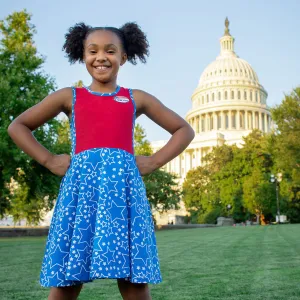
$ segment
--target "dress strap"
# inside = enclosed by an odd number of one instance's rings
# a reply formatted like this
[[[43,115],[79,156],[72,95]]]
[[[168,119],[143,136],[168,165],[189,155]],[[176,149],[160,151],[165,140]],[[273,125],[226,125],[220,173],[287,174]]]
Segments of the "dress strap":
[[[132,102],[134,107],[134,117],[136,114],[136,104],[133,96],[133,92],[132,89],[128,89],[130,96]]]
[[[70,127],[71,133],[71,140],[72,144],[71,157],[73,157],[75,153],[76,138],[75,121],[75,112],[76,94],[76,87],[72,87],[72,114]]]
[[[128,89],[130,97],[131,100],[134,108],[134,110],[132,124],[132,146],[134,152],[134,132],[135,128],[136,116],[136,105],[133,95],[133,93],[132,89]]]

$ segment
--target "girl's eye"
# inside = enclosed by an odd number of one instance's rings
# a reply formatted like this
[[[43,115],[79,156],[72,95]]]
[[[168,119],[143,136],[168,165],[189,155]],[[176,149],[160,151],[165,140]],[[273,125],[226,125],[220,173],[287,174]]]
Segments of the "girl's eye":
[[[97,52],[93,50],[89,52],[92,54],[95,54]]]
[[[106,51],[110,54],[114,54],[116,52],[112,50],[108,50],[110,51]]]

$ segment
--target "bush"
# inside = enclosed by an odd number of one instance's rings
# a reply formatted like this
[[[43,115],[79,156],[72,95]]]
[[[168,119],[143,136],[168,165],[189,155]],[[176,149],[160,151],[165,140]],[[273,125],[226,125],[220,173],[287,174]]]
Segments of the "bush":
[[[220,207],[219,207],[212,209],[213,210],[207,212],[204,214],[198,216],[198,223],[203,224],[216,224],[217,222],[217,218],[221,216],[222,210]]]

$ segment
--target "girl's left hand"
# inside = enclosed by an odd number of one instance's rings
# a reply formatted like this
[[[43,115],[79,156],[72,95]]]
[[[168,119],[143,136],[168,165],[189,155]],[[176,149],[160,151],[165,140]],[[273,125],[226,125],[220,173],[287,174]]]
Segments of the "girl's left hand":
[[[139,170],[141,175],[143,176],[151,173],[156,169],[155,165],[152,159],[152,156],[135,156],[137,166]]]

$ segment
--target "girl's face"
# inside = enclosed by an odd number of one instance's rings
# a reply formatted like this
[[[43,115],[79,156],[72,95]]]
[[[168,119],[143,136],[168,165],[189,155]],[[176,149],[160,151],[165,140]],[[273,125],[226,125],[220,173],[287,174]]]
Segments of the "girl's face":
[[[88,35],[85,41],[84,46],[84,60],[88,71],[93,78],[97,81],[103,83],[108,83],[112,81],[116,81],[117,76],[119,68],[122,65],[126,62],[127,56],[124,52],[121,42],[118,36],[114,33],[110,31],[102,30],[97,30]]]

